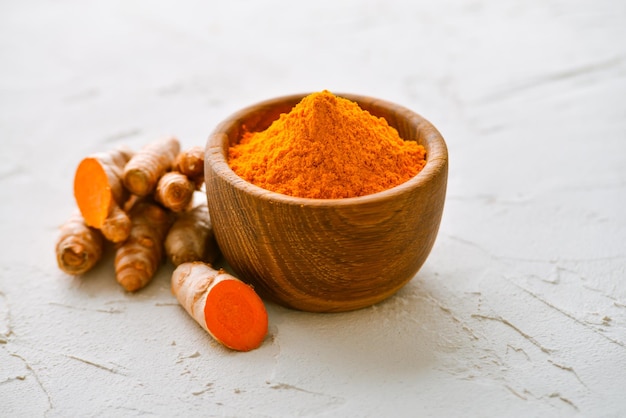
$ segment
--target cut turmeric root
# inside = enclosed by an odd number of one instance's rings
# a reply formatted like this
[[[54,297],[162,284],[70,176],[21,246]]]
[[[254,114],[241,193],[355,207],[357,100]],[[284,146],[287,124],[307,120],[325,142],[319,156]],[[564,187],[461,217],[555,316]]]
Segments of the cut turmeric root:
[[[180,149],[180,142],[175,138],[170,138],[163,140],[148,144],[132,157],[124,168],[123,179],[124,184],[129,191],[134,194],[140,196],[146,196],[152,193],[155,189],[158,181],[161,176],[171,169],[178,154]]]
[[[233,276],[226,273],[222,270],[215,270],[209,265],[199,262],[180,264],[172,274],[172,291],[186,311],[216,340],[231,349],[239,351],[248,351],[260,347],[268,331],[268,315],[262,300],[251,287]]]
[[[102,256],[104,240],[100,232],[87,226],[83,218],[78,211],[67,220],[68,221],[61,226],[59,236],[56,245],[56,257],[59,268],[68,274],[75,275],[80,275],[85,273],[95,266]]]
[[[123,188],[122,177],[123,171],[126,164],[132,156],[132,152],[122,147],[106,153],[97,153],[82,160],[79,164],[75,173],[74,182],[74,195],[80,211],[87,225],[100,229],[115,206],[122,206],[129,193]]]
[[[180,152],[175,160],[174,169],[185,175],[197,185],[198,189],[204,181],[204,155],[205,149],[201,146],[194,146]]]
[[[201,261],[212,263],[216,261],[220,253],[214,234],[206,202],[202,202],[189,211],[180,213],[170,229],[165,240],[165,250],[168,257],[172,263],[176,266],[186,262]]]
[[[195,189],[195,184],[185,175],[175,171],[170,171],[162,176],[158,181],[155,195],[155,199],[169,209],[175,212],[180,212],[188,208],[192,200]]]
[[[154,276],[163,258],[163,243],[171,222],[170,214],[159,206],[148,202],[138,202],[130,212],[131,228],[128,239],[118,247],[116,254],[115,261],[116,278],[119,284],[127,291],[134,292],[146,286]]]

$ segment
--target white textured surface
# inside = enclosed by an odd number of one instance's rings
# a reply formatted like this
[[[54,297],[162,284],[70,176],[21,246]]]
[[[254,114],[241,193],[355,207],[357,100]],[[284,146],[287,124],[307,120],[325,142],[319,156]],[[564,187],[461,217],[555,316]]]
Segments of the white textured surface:
[[[0,3],[0,342],[0,415],[9,417],[164,416],[563,416],[626,417],[626,58],[626,3],[618,0],[442,1],[193,2],[117,1],[100,2],[7,0]],[[450,155],[449,193],[439,237],[428,261],[415,279],[395,296],[375,307],[335,316],[303,313],[268,304],[271,334],[260,350],[237,354],[217,345],[177,304],[168,287],[172,266],[166,265],[147,289],[129,296],[114,281],[111,253],[96,270],[79,279],[58,272],[52,252],[58,225],[68,217],[74,205],[71,188],[73,170],[82,156],[123,143],[135,147],[172,132],[187,146],[202,144],[216,123],[239,108],[277,95],[324,89],[377,96],[412,108],[435,124],[447,139]]]

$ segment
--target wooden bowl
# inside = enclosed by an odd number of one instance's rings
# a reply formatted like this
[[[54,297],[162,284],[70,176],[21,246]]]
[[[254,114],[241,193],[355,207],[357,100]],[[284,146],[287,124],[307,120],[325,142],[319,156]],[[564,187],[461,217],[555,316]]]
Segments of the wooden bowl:
[[[392,295],[413,278],[430,253],[440,225],[446,192],[448,164],[446,144],[437,129],[419,115],[401,106],[381,100],[350,94],[337,95],[356,102],[371,114],[384,117],[390,125],[396,128],[403,139],[416,141],[425,147],[428,161],[422,171],[408,181],[391,189],[365,196],[340,199],[314,199],[293,197],[266,190],[243,180],[230,169],[227,160],[228,148],[239,141],[244,124],[250,132],[264,130],[282,113],[287,113],[307,94],[298,94],[265,101],[237,112],[218,125],[208,139],[205,157],[205,171],[208,205],[217,241],[226,260],[239,277],[252,285],[260,295],[287,307],[314,312],[333,312],[354,310],[374,304]]]

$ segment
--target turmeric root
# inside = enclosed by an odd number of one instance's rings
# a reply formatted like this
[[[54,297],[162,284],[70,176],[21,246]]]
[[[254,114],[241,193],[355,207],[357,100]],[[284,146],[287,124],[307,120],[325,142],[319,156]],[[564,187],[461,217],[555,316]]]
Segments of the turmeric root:
[[[121,206],[127,198],[128,193],[123,186],[122,177],[124,167],[131,157],[132,152],[124,148],[119,148],[106,153],[97,153],[82,160],[79,164],[75,173],[74,182],[74,195],[80,211],[87,225],[100,229],[109,215],[116,206]]]
[[[175,212],[180,212],[188,208],[192,200],[195,188],[195,184],[185,175],[175,171],[167,172],[159,179],[156,190],[155,199],[166,207]]]
[[[180,264],[172,274],[172,291],[182,306],[212,337],[227,347],[239,351],[247,351],[260,347],[267,333],[268,327],[268,316],[263,301],[250,286],[221,270],[215,270],[208,265],[200,262]]]
[[[119,206],[115,205],[112,209],[110,215],[105,219],[100,231],[106,239],[114,243],[119,243],[124,241],[129,237],[131,226],[131,221],[126,212],[122,210]]]
[[[163,243],[171,222],[170,214],[158,205],[147,202],[138,202],[130,212],[131,228],[129,237],[117,250],[115,260],[116,279],[125,290],[132,292],[140,289],[146,286],[154,276],[163,258]]]
[[[56,257],[59,268],[65,272],[72,275],[80,275],[85,273],[95,266],[102,256],[104,240],[100,232],[87,226],[81,214],[77,211],[61,226],[59,236],[56,245]]]
[[[205,149],[201,146],[194,146],[179,153],[175,161],[174,169],[185,175],[195,183],[198,188],[201,186],[204,181],[204,155]]]
[[[146,196],[152,193],[155,189],[159,178],[172,167],[180,149],[180,142],[175,138],[169,138],[167,139],[151,143],[147,145],[130,159],[124,169],[123,178],[124,185],[132,193],[139,196]]]
[[[219,249],[214,234],[206,202],[199,204],[191,210],[180,213],[170,229],[165,240],[165,250],[168,257],[175,266],[179,265],[186,262],[201,261],[212,263],[216,261],[220,254]]]

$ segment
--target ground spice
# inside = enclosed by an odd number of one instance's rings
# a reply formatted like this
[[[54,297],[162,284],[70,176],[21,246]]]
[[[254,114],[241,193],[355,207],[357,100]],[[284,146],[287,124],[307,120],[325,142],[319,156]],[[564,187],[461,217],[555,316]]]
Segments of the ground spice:
[[[398,185],[415,176],[425,166],[425,149],[414,141],[404,141],[393,127],[389,126],[385,119],[374,116],[360,108],[357,103],[334,95],[327,90],[306,96],[289,113],[283,114],[263,132],[246,132],[239,143],[229,148],[229,165],[240,177],[262,188],[284,194],[298,197],[326,199],[355,197],[375,193]]]

